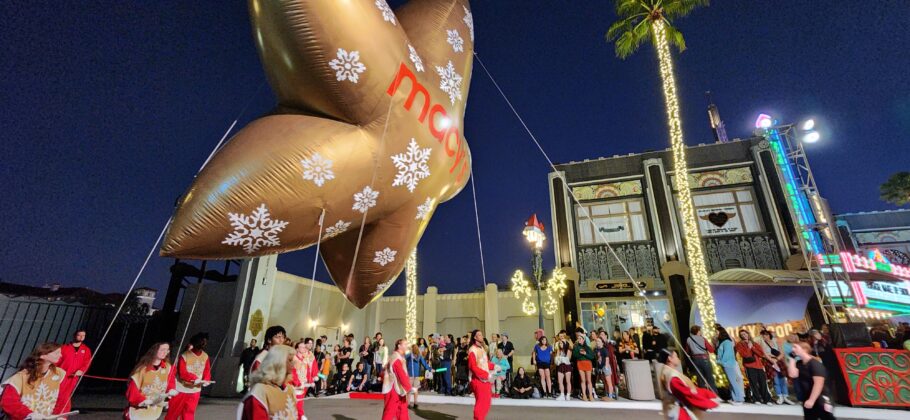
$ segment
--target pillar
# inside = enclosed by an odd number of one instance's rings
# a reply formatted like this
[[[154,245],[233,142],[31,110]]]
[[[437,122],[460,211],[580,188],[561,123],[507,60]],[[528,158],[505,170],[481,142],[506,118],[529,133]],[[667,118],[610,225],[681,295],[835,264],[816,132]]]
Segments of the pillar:
[[[208,395],[222,397],[232,397],[237,395],[239,355],[253,337],[262,344],[270,309],[277,268],[277,254],[263,257],[249,259],[244,261],[237,279],[231,315],[227,323],[227,340],[220,354],[210,356],[218,358],[213,367],[212,378],[215,382],[211,387]]]
[[[496,283],[490,283],[485,287],[484,294],[484,333],[486,337],[490,337],[494,333],[500,333],[498,295],[498,289]]]
[[[434,286],[429,286],[423,298],[423,329],[422,336],[425,337],[429,334],[438,333],[442,333],[437,330],[437,310],[438,288]]]

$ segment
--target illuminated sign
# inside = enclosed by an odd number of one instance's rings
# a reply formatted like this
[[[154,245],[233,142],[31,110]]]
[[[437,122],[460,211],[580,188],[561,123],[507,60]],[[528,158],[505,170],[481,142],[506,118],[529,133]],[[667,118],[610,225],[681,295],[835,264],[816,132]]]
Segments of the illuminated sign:
[[[818,263],[823,266],[842,265],[845,271],[850,272],[860,272],[883,273],[905,280],[910,281],[910,267],[893,264],[877,249],[869,251],[868,256],[864,256],[846,252],[842,252],[838,255],[834,254],[821,255],[817,255]]]
[[[796,172],[787,157],[787,153],[780,134],[776,128],[760,127],[766,129],[765,134],[775,161],[780,169],[784,186],[784,193],[791,209],[800,227],[802,240],[805,248],[811,255],[822,254],[823,250],[821,238],[817,230],[810,229],[816,225],[816,219],[805,194],[802,190],[798,181]],[[756,125],[763,121],[761,117]]]

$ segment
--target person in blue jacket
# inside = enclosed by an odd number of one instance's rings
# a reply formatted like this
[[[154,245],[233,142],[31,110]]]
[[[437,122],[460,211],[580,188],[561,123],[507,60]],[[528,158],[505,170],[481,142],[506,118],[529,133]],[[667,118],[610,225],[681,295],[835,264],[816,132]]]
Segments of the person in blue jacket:
[[[418,404],[417,400],[418,396],[418,391],[420,387],[421,371],[421,366],[425,371],[432,372],[424,357],[420,353],[419,345],[413,344],[411,347],[411,352],[406,355],[405,360],[406,367],[411,383],[413,395],[413,408],[418,409]]]
[[[727,377],[730,384],[731,396],[733,405],[739,405],[743,404],[745,398],[743,377],[737,360],[733,342],[727,331],[722,326],[718,325],[716,329],[718,342],[716,348],[717,361],[723,369]]]

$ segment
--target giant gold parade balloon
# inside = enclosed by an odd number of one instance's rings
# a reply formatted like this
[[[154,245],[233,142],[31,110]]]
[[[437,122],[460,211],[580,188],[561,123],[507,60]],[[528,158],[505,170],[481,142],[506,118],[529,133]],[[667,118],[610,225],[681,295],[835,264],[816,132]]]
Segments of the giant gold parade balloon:
[[[292,251],[311,246],[322,238],[321,255],[334,281],[352,303],[361,308],[380,295],[401,272],[411,251],[415,248],[437,205],[452,198],[464,187],[471,172],[471,157],[462,126],[471,74],[474,32],[472,15],[466,0],[413,0],[393,12],[384,0],[252,0],[249,5],[254,36],[265,71],[279,102],[274,112],[245,126],[211,159],[179,202],[161,250],[162,256],[205,259],[245,258]]]

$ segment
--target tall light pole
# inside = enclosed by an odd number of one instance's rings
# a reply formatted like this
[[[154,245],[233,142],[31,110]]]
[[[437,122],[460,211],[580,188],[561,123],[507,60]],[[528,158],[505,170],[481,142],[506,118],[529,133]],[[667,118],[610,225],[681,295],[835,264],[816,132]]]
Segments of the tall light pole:
[[[544,328],[543,314],[541,302],[541,287],[542,265],[542,247],[546,237],[544,233],[544,225],[540,222],[534,213],[526,223],[523,232],[523,234],[532,246],[534,253],[531,260],[532,269],[536,284],[537,293],[538,323],[541,330]]]

